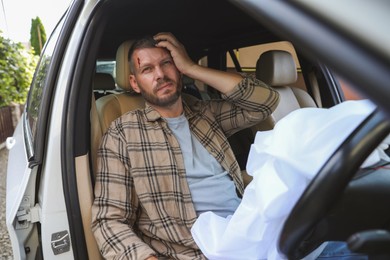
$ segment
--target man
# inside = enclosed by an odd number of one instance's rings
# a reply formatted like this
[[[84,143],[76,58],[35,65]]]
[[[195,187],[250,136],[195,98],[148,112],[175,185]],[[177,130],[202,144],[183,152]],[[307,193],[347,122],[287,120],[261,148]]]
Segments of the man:
[[[238,74],[219,71],[200,66],[190,59],[181,43],[170,33],[159,33],[152,39],[145,38],[135,42],[129,52],[129,58],[131,73],[129,80],[134,91],[142,94],[146,102],[146,109],[129,112],[113,122],[102,140],[98,155],[98,168],[96,180],[92,227],[103,257],[111,259],[206,259],[192,238],[190,230],[200,212],[211,211],[223,217],[233,214],[239,204],[244,189],[240,169],[226,138],[239,130],[255,124],[269,116],[278,104],[278,93],[260,81],[242,77]],[[181,92],[182,85],[181,78],[183,74],[205,83],[222,93],[223,99],[208,101],[194,100],[184,101]]]

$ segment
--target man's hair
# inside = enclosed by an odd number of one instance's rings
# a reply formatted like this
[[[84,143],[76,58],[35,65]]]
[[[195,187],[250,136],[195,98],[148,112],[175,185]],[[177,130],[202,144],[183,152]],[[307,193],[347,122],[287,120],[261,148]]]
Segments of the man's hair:
[[[136,40],[132,45],[129,50],[128,56],[128,60],[130,69],[130,71],[133,75],[135,73],[135,69],[134,62],[132,59],[133,54],[136,50],[140,49],[149,48],[155,48],[157,43],[152,36],[146,36]]]

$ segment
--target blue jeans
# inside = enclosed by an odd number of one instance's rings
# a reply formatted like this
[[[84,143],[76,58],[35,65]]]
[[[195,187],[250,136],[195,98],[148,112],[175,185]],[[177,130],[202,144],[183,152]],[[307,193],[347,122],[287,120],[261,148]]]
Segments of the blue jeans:
[[[351,260],[367,260],[368,256],[352,252],[349,250],[347,244],[343,242],[330,241],[322,252],[318,257],[317,259],[330,259]]]

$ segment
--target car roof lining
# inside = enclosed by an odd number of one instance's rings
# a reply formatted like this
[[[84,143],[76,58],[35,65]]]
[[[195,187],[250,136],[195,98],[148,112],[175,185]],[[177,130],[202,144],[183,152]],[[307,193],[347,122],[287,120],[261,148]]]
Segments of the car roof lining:
[[[129,39],[134,39],[146,35],[151,35],[161,32],[171,32],[182,42],[193,59],[198,59],[206,55],[208,52],[233,49],[240,47],[248,46],[258,43],[276,41],[280,40],[243,11],[225,0],[215,0],[211,1],[205,0],[173,0],[163,1],[141,0],[128,1],[106,0],[101,7],[106,12],[107,22],[104,29],[104,36],[99,49],[99,59],[109,59],[115,57],[116,50],[121,43]],[[141,12],[138,10],[149,10],[146,12]],[[218,19],[215,14],[218,13]]]

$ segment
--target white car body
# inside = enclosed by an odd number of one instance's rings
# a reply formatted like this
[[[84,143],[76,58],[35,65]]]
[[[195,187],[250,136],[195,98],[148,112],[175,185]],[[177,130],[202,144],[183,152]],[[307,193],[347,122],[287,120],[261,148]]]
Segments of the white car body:
[[[77,179],[75,187],[66,179],[67,173],[65,169],[75,168],[78,172],[86,171],[91,172],[90,151],[79,155],[68,147],[76,144],[65,143],[77,140],[68,137],[75,134],[79,130],[74,122],[69,126],[71,119],[66,116],[75,114],[76,107],[69,108],[70,98],[72,91],[79,86],[81,80],[77,81],[77,77],[81,77],[78,72],[84,64],[80,56],[88,51],[84,44],[87,37],[94,34],[87,30],[94,29],[93,23],[98,23],[95,13],[103,13],[100,6],[116,0],[101,1],[97,0],[74,0],[48,41],[42,55],[46,52],[57,55],[61,58],[56,67],[57,71],[51,73],[56,77],[50,79],[53,85],[48,91],[52,91],[49,96],[39,101],[50,103],[43,109],[45,118],[40,120],[39,131],[32,133],[31,119],[24,113],[12,137],[7,140],[9,150],[9,157],[7,173],[6,223],[12,246],[14,259],[82,259],[86,257],[93,259],[92,251],[99,253],[96,248],[95,241],[88,241],[83,237],[77,237],[78,232],[83,234],[88,232],[88,217],[79,212],[85,207],[90,206],[93,199],[90,175],[71,177],[85,179]],[[326,83],[321,83],[330,88],[328,100],[333,105],[342,101],[337,82],[328,68],[324,66],[312,67],[317,69]],[[311,45],[307,43],[302,45],[305,52],[308,45],[312,47],[308,53],[319,53],[328,46]],[[384,91],[382,95],[378,95],[373,98],[379,104],[386,106],[388,92]],[[74,207],[69,206],[69,200],[80,206],[74,211]],[[268,5],[272,2],[276,5],[284,5],[284,2],[271,0]],[[350,77],[356,71],[348,72],[339,75]],[[256,6],[258,0],[248,1],[244,2]],[[372,88],[367,88],[366,94],[376,93]],[[386,45],[380,52],[387,52],[390,45]],[[318,57],[326,60],[326,54],[321,53]],[[389,62],[390,53],[383,59]],[[37,135],[41,144],[35,143]],[[141,23],[133,28],[143,27]],[[81,227],[87,227],[84,231],[80,231]],[[191,29],[197,28],[196,23]],[[266,7],[267,1],[262,1]],[[388,39],[389,33],[383,39]],[[387,73],[382,73],[384,79]],[[90,111],[80,111],[89,114]],[[381,78],[375,86],[380,84]],[[86,187],[83,183],[90,183]],[[335,65],[336,69],[343,70]],[[199,14],[199,19],[204,18]],[[390,23],[383,22],[386,26]],[[35,77],[40,77],[38,72]],[[46,84],[46,80],[40,84]],[[75,165],[69,166],[69,162]],[[149,33],[154,32],[151,28]],[[236,47],[232,46],[231,51]],[[205,52],[209,49],[201,50]],[[86,196],[82,197],[84,192]]]
[[[69,225],[64,196],[61,170],[61,151],[62,117],[57,115],[64,114],[64,97],[72,68],[66,64],[74,64],[77,52],[87,20],[90,16],[94,6],[99,1],[91,0],[86,3],[78,18],[68,44],[63,62],[64,66],[61,66],[57,86],[53,95],[56,106],[54,106],[49,118],[50,125],[48,133],[45,156],[39,184],[38,203],[34,204],[36,187],[35,186],[37,166],[30,168],[27,153],[25,120],[20,120],[11,141],[13,145],[9,152],[8,173],[13,173],[7,175],[7,185],[6,222],[13,250],[14,259],[35,259],[36,249],[39,243],[36,226],[37,222],[41,223],[42,249],[46,259],[73,259],[73,254],[69,236]],[[62,254],[58,254],[63,248],[67,249]],[[18,223],[22,218],[24,223],[22,225]],[[57,28],[55,34],[62,28]],[[64,16],[69,15],[67,11]]]

